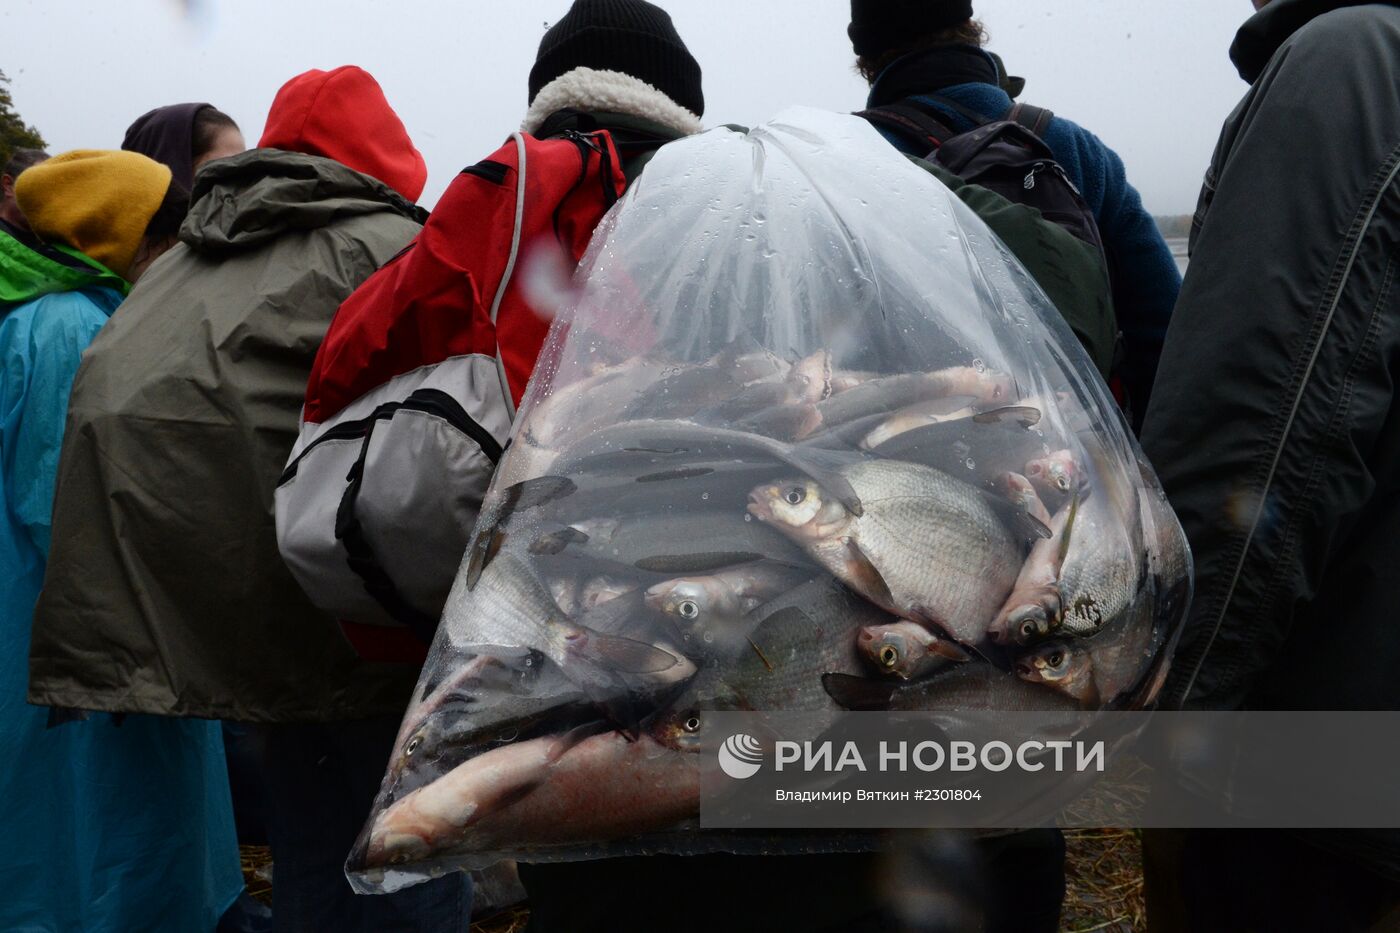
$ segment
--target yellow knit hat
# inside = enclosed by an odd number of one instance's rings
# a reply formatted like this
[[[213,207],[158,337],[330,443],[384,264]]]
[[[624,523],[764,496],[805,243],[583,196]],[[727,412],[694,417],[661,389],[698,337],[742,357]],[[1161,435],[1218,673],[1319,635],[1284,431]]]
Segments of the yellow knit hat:
[[[123,278],[127,277],[149,222],[163,202],[172,180],[171,169],[139,153],[124,151],[76,150],[53,157],[22,172],[15,184],[17,203],[34,233],[45,241],[66,244],[100,263]]]

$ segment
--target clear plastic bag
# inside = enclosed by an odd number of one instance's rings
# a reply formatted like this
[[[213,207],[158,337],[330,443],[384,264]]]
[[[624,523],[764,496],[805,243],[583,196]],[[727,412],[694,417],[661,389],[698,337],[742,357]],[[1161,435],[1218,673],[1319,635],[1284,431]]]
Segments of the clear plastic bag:
[[[346,869],[361,890],[388,890],[452,867],[476,868],[507,857],[533,861],[643,852],[822,850],[842,840],[716,835],[698,830],[699,764],[706,710],[937,709],[1095,709],[1145,706],[1162,681],[1167,647],[1190,595],[1189,557],[1179,528],[1108,391],[1059,315],[1011,254],[948,189],[907,161],[859,119],[798,108],[746,134],[723,128],[664,147],[600,228],[544,349],[457,580],[374,810]]]

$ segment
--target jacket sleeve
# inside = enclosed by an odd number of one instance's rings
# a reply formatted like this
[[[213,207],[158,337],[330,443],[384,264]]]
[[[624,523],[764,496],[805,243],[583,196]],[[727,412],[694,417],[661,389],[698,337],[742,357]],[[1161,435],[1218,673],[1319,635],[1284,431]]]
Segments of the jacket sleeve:
[[[1077,127],[1080,164],[1087,169],[1090,165],[1102,181],[1095,210],[1109,263],[1114,302],[1123,337],[1127,363],[1124,374],[1138,428],[1147,409],[1162,349],[1182,282],[1181,276],[1170,250],[1135,188],[1128,182],[1124,164],[1120,156],[1089,131]]]
[[[7,485],[11,492],[14,515],[40,553],[48,558],[54,490],[70,392],[83,351],[106,320],[83,296],[72,293],[45,297],[17,313],[30,314],[26,356],[27,384],[21,405]]]
[[[1320,17],[1285,44],[1225,128],[1211,174],[1219,183],[1203,222],[1166,345],[1142,440],[1190,539],[1197,570],[1196,594],[1174,667],[1167,700],[1188,696],[1193,707],[1234,708],[1249,703],[1283,653],[1294,617],[1316,597],[1364,517],[1379,480],[1394,483],[1396,466],[1382,453],[1400,428],[1391,419],[1396,360],[1400,358],[1400,305],[1394,282],[1400,245],[1400,99],[1392,92],[1400,78],[1400,16],[1377,17],[1378,7],[1357,7]]]

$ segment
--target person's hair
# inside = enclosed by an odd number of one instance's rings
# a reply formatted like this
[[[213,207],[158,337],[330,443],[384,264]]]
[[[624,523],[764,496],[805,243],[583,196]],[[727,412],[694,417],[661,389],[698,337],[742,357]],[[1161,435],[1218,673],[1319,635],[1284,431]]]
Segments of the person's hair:
[[[146,241],[152,243],[160,243],[177,238],[181,226],[190,207],[190,197],[188,192],[177,182],[172,179],[161,203],[149,221],[144,234]]]
[[[981,47],[987,43],[988,36],[982,21],[975,19],[969,19],[963,23],[921,36],[909,42],[870,57],[858,57],[855,64],[856,71],[869,83],[873,85],[877,78],[890,64],[908,54],[942,46],[955,45],[969,45]]]
[[[50,158],[49,154],[41,149],[33,148],[16,148],[11,154],[3,169],[3,174],[9,176],[13,179],[17,179],[22,172]]]
[[[192,160],[197,161],[212,149],[216,138],[222,130],[229,129],[239,130],[238,126],[232,118],[212,106],[199,109],[192,122]]]

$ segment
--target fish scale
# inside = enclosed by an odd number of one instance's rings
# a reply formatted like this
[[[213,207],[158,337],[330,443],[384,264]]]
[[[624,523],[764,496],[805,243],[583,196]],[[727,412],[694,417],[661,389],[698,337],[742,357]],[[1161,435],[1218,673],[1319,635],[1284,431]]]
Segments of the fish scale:
[[[1073,530],[1069,549],[1060,576],[1061,609],[1064,616],[1059,628],[1062,633],[1075,636],[1091,635],[1120,614],[1133,601],[1140,587],[1142,562],[1137,549],[1132,547],[1124,523],[1113,514],[1107,502],[1099,497],[1091,497],[1081,509]]]
[[[976,489],[940,471],[891,461],[868,461],[843,470],[864,504],[864,514],[853,521],[855,540],[890,588],[898,612],[921,606],[956,638],[969,643],[980,640],[988,623],[1009,593],[1021,561],[1013,538]]]

